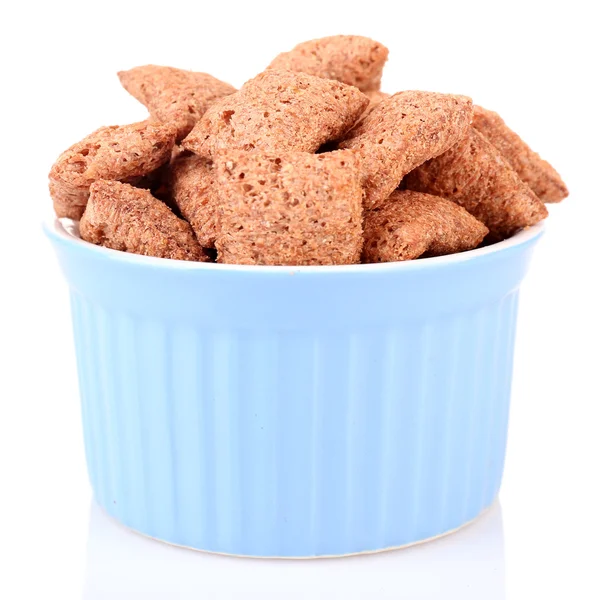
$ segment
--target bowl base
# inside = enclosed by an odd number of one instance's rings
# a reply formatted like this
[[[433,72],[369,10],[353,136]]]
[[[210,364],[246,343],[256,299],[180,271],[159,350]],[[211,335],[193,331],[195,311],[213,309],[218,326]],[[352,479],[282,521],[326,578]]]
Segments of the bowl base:
[[[346,558],[401,550],[415,546],[428,543],[450,535],[455,533],[477,521],[493,508],[497,502],[497,495],[492,503],[477,515],[469,520],[456,527],[437,535],[425,538],[401,545],[362,551],[352,553],[303,556],[277,556],[241,554],[213,551],[175,543],[145,534],[141,531],[132,528],[124,524],[115,517],[110,514],[95,500],[95,502],[102,512],[119,526],[133,533],[148,539],[154,541],[174,547],[186,550],[214,555],[236,558],[279,560],[306,560],[325,559]]]

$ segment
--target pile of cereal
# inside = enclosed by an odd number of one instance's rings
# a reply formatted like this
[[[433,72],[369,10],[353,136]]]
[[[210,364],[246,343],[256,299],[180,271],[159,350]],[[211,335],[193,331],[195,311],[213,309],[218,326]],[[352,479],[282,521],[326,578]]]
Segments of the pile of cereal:
[[[399,261],[460,252],[505,239],[547,217],[545,202],[558,202],[569,194],[558,173],[507,126],[498,114],[473,104],[467,96],[405,90],[391,95],[380,90],[381,76],[389,52],[382,44],[361,36],[334,36],[306,42],[276,57],[264,71],[238,89],[207,74],[151,65],[139,67],[118,74],[124,88],[149,109],[150,116],[145,122],[100,128],[64,152],[50,170],[50,191],[57,216],[80,220],[80,236],[86,241],[117,250],[171,259],[253,265],[331,265]]]

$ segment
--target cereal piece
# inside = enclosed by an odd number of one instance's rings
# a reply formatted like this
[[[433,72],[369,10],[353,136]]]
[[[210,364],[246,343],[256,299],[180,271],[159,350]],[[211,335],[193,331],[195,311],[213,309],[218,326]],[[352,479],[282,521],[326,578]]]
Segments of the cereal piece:
[[[219,230],[216,242],[219,262],[227,263],[269,265],[329,265],[359,263],[362,243],[362,195],[358,157],[349,151],[339,151],[316,155],[302,152],[262,154],[242,151],[227,151],[215,162],[219,205]]]
[[[486,140],[478,131],[471,127],[463,140],[441,155],[427,162],[412,172],[405,178],[404,185],[407,189],[433,194],[455,201],[487,226],[490,232],[489,239],[495,241],[507,238],[520,229],[534,224],[545,218],[548,214],[545,206],[502,157],[495,147]]]
[[[454,202],[427,194],[410,191],[397,190],[390,197],[390,201],[381,207],[365,214],[364,229],[363,262],[390,262],[414,259],[423,256],[435,256],[456,253],[476,248],[487,234],[488,230],[483,224]]]
[[[382,91],[369,91],[365,92],[370,101],[367,110],[370,111],[386,99],[390,97],[390,94]]]
[[[147,107],[151,115],[161,121],[174,124],[177,130],[176,138],[178,142],[186,136],[212,103],[219,98],[236,92],[234,87],[205,73],[188,71],[165,66],[145,65],[117,73],[124,88],[134,97]]]
[[[172,197],[182,216],[190,223],[199,242],[203,247],[214,248],[216,233],[216,205],[215,178],[212,162],[191,154],[177,158],[172,164],[170,182]]]
[[[164,202],[175,211],[177,211],[177,206],[172,197],[171,192],[171,175],[172,167],[178,157],[191,155],[191,153],[185,150],[180,145],[174,145],[168,162],[146,176],[124,181],[134,186],[150,190],[151,194],[160,200]]]
[[[102,127],[72,146],[61,155],[51,169],[49,176],[50,193],[53,199],[55,211],[58,217],[67,217],[78,220],[83,215],[89,194],[89,188],[93,182],[102,179],[123,181],[141,177],[147,175],[169,160],[174,141],[175,131],[172,126],[155,122],[145,121],[122,126]]]
[[[359,119],[360,121],[366,118],[372,110],[373,110],[382,102],[386,99],[390,97],[390,94],[380,91],[369,91],[365,93],[370,101],[366,109]]]
[[[175,216],[166,205],[152,196],[149,191],[137,188],[121,182],[100,180],[91,185],[90,196],[87,208],[80,222],[80,235],[83,240],[112,249],[144,255],[172,259],[198,261],[208,261],[207,256],[196,240],[189,224]]]
[[[379,89],[383,68],[388,56],[388,49],[378,42],[366,37],[350,35],[338,35],[307,41],[297,45],[293,50],[279,54],[267,68],[272,69],[282,69],[305,73],[323,78],[335,80],[356,87],[365,92]]]
[[[166,163],[144,176],[127,179],[123,181],[132,185],[135,187],[149,190],[155,197],[161,200],[164,200],[168,194],[167,191],[167,182],[169,175],[169,163]]]
[[[382,102],[363,120],[349,132],[338,147],[352,149],[361,153],[365,192],[364,205],[367,210],[381,205],[398,185],[404,175],[427,160],[441,154],[460,139],[469,127],[472,116],[472,103],[469,97],[418,91],[407,91],[395,94]]]
[[[495,112],[487,110],[479,106],[474,106],[473,125],[501,154],[510,164],[520,177],[534,192],[543,202],[559,202],[568,195],[568,190],[557,171],[528,146],[517,134],[508,127],[500,116]]]
[[[217,151],[229,148],[247,150],[255,149],[276,152],[296,151],[315,152],[321,144],[342,135],[352,127],[369,103],[368,98],[357,89],[338,82],[291,71],[267,70],[246,83],[239,92],[220,100],[208,110],[182,144],[185,148],[205,158],[215,158]]]

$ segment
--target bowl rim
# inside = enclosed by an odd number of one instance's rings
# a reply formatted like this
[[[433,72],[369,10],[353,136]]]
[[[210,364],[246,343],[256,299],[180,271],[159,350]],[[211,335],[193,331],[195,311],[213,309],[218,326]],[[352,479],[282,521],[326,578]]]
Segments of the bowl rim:
[[[88,254],[100,256],[120,262],[161,269],[191,271],[215,271],[251,273],[269,273],[274,274],[303,272],[312,273],[344,273],[355,272],[400,271],[421,269],[467,262],[483,257],[500,253],[513,248],[534,242],[545,232],[545,225],[543,221],[522,230],[507,239],[497,243],[467,251],[441,256],[402,261],[367,264],[299,266],[282,265],[274,266],[225,264],[169,259],[140,255],[107,248],[86,242],[78,236],[78,222],[65,218],[49,217],[43,221],[43,230],[51,240],[77,250],[81,250]]]

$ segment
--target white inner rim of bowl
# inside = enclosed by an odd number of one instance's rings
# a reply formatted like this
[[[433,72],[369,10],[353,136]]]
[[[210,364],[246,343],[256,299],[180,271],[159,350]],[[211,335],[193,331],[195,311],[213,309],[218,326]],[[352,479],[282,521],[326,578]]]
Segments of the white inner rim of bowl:
[[[268,271],[272,273],[289,272],[327,272],[338,271],[343,272],[354,271],[358,272],[385,269],[414,269],[433,266],[438,264],[468,261],[486,255],[496,253],[515,246],[525,243],[542,234],[545,228],[544,221],[521,231],[510,238],[498,243],[468,251],[448,255],[404,261],[367,264],[310,266],[271,266],[222,264],[166,259],[135,254],[109,249],[86,242],[79,237],[78,222],[68,219],[48,218],[45,223],[45,227],[56,235],[71,242],[83,245],[98,252],[107,253],[112,258],[124,261],[151,264],[155,266],[188,270],[220,269],[242,271]]]

